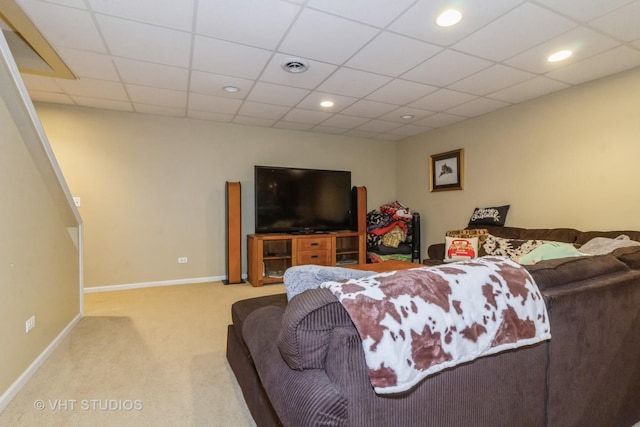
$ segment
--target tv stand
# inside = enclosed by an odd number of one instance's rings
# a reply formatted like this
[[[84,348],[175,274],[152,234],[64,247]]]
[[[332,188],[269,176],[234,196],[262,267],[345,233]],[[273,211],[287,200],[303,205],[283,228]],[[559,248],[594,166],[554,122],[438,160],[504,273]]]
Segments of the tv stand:
[[[366,263],[366,234],[355,231],[333,232],[325,232],[317,233],[312,231],[308,233],[270,234],[253,234],[247,236],[248,280],[252,286],[257,287],[272,283],[282,283],[284,272],[287,268],[298,265],[312,264],[330,266],[343,266]]]

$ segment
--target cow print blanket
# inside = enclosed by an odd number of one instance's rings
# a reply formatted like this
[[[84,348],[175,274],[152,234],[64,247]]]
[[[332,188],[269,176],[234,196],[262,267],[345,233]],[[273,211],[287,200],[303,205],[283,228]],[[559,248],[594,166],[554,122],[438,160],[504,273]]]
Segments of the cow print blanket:
[[[361,337],[370,379],[377,394],[399,393],[408,390],[424,378],[442,370],[480,357],[539,342],[550,338],[548,318],[543,299],[531,275],[521,266],[508,258],[488,256],[477,259],[433,267],[425,267],[375,274],[364,278],[325,282],[320,286],[330,289],[348,312]]]

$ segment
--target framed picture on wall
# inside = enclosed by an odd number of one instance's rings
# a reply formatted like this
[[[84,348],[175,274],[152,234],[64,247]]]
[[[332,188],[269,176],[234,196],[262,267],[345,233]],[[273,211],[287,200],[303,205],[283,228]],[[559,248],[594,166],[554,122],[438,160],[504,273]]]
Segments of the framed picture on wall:
[[[462,148],[455,150],[430,156],[429,170],[430,178],[430,192],[454,190],[462,190],[464,183],[464,152]]]

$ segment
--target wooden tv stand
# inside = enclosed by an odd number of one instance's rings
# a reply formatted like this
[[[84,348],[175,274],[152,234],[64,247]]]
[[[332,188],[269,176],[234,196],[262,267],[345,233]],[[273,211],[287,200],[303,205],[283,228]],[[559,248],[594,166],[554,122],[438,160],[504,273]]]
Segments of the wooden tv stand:
[[[355,231],[341,231],[322,234],[253,234],[247,236],[248,281],[255,287],[273,283],[282,283],[284,272],[287,268],[298,265],[312,264],[330,266],[348,266],[366,263],[366,234]]]

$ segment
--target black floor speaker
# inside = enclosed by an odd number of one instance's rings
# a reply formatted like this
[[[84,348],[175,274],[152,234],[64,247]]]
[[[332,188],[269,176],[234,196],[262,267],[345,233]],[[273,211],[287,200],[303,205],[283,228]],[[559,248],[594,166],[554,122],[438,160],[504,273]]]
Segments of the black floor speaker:
[[[417,263],[421,263],[421,253],[420,242],[421,238],[420,231],[420,213],[412,213],[412,228],[413,232],[412,245],[412,262]]]
[[[226,221],[225,227],[226,263],[227,280],[223,280],[223,284],[233,284],[244,283],[241,276],[241,243],[242,239],[241,232],[241,186],[239,182],[227,182],[225,186],[225,199]]]

